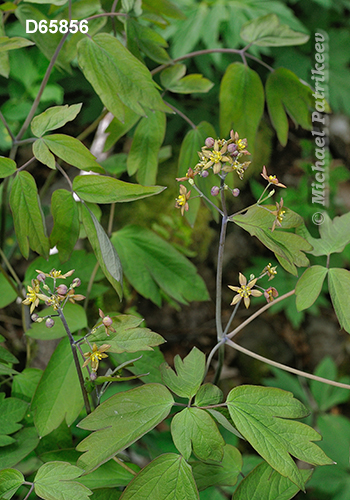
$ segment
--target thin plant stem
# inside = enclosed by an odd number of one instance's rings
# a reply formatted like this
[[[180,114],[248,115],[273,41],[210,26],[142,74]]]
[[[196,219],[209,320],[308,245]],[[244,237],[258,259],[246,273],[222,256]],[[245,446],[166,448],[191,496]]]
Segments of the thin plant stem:
[[[30,496],[34,489],[34,483],[24,482],[23,484],[31,485],[29,490],[27,494],[24,498],[23,500],[28,500]]]
[[[221,191],[220,189],[223,214],[221,225],[218,253],[217,265],[216,286],[216,320],[217,340],[219,341],[223,338],[223,334],[221,312],[222,290],[222,280],[223,264],[224,248],[226,236],[227,224],[228,220],[227,213],[224,190],[224,179],[221,179]]]
[[[108,12],[110,13],[103,13],[94,15],[86,18],[85,20],[87,21],[98,18],[103,17],[115,17],[119,16],[124,17],[128,17],[128,14],[126,13],[112,12]]]
[[[91,292],[95,277],[98,270],[100,266],[98,260],[91,274],[88,285],[86,295],[84,302],[84,310],[87,311],[89,296]]]
[[[114,13],[116,10],[117,5],[119,0],[114,0],[114,1],[111,8],[111,13]],[[113,32],[115,37],[116,37],[116,33],[115,20],[113,16],[111,19],[111,20]]]
[[[200,197],[206,200],[211,206],[223,216],[224,214],[222,210],[218,207],[205,195],[204,194],[194,183],[190,185],[199,193]]]
[[[198,128],[197,127],[191,120],[190,118],[178,109],[166,101],[163,102],[177,114],[182,118],[194,129]]]
[[[107,235],[110,237],[112,233],[113,229],[113,223],[115,211],[115,207],[116,203],[111,203],[109,218],[107,231]]]
[[[75,342],[64,315],[62,308],[58,307],[57,311],[64,327],[68,336],[70,343],[74,361],[78,376],[79,381],[81,388],[85,407],[87,414],[91,414],[91,409],[89,400],[87,392],[84,384],[84,380],[82,372],[77,353],[76,343]]]
[[[350,390],[350,385],[334,381],[305,372],[268,359],[253,352],[241,346],[229,339],[227,339],[226,344],[243,353],[253,358],[275,367],[302,377],[317,381],[326,384]]]
[[[15,141],[19,141],[22,137],[28,128],[31,121],[34,116],[45,88],[47,84],[55,63],[62,48],[64,43],[69,35],[69,30],[62,38],[59,43],[52,57],[45,74],[40,86],[38,93],[34,101],[31,109],[27,117],[20,130],[15,138]]]
[[[105,109],[104,109],[98,117],[84,130],[80,133],[77,137],[78,140],[82,141],[92,133],[107,114],[109,110]]]
[[[33,157],[25,163],[20,167],[17,169],[16,173],[23,170],[33,163],[36,159],[33,155]]]
[[[8,132],[13,142],[15,139],[15,137],[12,132],[6,120],[1,111],[0,112],[0,119]]]
[[[9,181],[9,177],[8,177],[4,179],[2,186],[2,190],[1,211],[1,217],[0,238],[0,249],[4,248],[5,238],[6,225],[7,211],[8,206],[7,199],[7,193]]]
[[[113,460],[117,463],[127,471],[136,477],[137,473],[121,460],[117,457],[115,456],[114,455]]]
[[[21,297],[20,292],[19,292],[14,284],[10,278],[1,264],[0,265],[0,271],[1,273],[4,277],[13,290],[14,290],[18,297]],[[2,250],[1,253],[3,254]]]
[[[0,254],[3,260],[7,267],[13,278],[16,282],[18,286],[21,286],[22,284],[17,274],[11,265],[4,252],[0,248]]]
[[[232,312],[228,322],[225,328],[223,335],[225,337],[235,316],[240,303],[239,301],[235,306]]]

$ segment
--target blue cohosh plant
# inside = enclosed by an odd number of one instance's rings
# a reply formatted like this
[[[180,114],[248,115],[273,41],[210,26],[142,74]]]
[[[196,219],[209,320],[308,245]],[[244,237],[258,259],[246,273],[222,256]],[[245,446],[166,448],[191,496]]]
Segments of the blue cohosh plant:
[[[242,455],[238,448],[223,440],[221,429],[249,443],[264,461],[242,480],[233,493],[233,500],[252,498],[258,484],[259,499],[290,498],[305,487],[313,468],[299,469],[294,458],[316,466],[334,463],[315,443],[321,436],[312,428],[294,419],[304,418],[309,410],[290,393],[280,389],[242,385],[224,395],[219,386],[226,346],[293,373],[347,389],[346,384],[311,375],[254,354],[231,339],[261,313],[295,294],[298,309],[307,309],[317,299],[326,277],[334,308],[341,325],[350,333],[350,319],[346,293],[350,283],[349,271],[330,267],[330,255],[341,252],[349,242],[349,214],[324,221],[318,238],[311,237],[301,217],[284,205],[283,197],[269,205],[275,189],[286,187],[264,168],[262,175],[267,184],[254,205],[229,214],[227,196],[235,200],[240,193],[232,178],[243,179],[248,166],[248,140],[251,153],[265,106],[265,97],[271,123],[282,146],[288,142],[289,116],[297,124],[311,131],[312,89],[286,68],[273,68],[249,52],[250,48],[305,44],[309,36],[295,31],[268,12],[243,26],[239,34],[245,45],[242,49],[215,47],[187,53],[172,60],[166,50],[167,43],[156,29],[184,16],[169,0],[105,2],[42,1],[38,4],[5,2],[0,30],[0,70],[6,102],[0,111],[0,144],[9,155],[0,157],[1,195],[0,242],[1,308],[20,300],[28,366],[20,372],[13,368],[20,360],[0,345],[0,374],[4,389],[0,394],[0,498],[43,499],[106,500],[112,497],[127,500],[198,500],[203,491],[212,486],[235,488],[242,475]],[[183,304],[210,297],[194,266],[170,244],[141,225],[131,224],[112,232],[116,203],[127,203],[162,193],[165,187],[155,185],[159,159],[169,154],[169,148],[162,148],[167,124],[175,112],[192,128],[185,136],[180,150],[179,173],[180,191],[175,205],[193,225],[201,198],[221,223],[216,283],[216,345],[207,357],[196,347],[183,359],[176,355],[173,370],[156,347],[164,341],[160,335],[143,326],[140,317],[104,307],[105,277],[118,296],[123,298],[123,273],[130,287],[159,306],[163,299]],[[278,269],[267,261],[257,275],[246,276],[243,268],[232,285],[232,315],[225,325],[222,320],[222,276],[227,224],[237,223],[271,250],[285,270],[297,276],[297,267],[306,268],[294,289],[282,295],[270,284]],[[198,74],[188,74],[184,60],[217,53],[240,58],[226,67],[220,83],[220,138],[209,122],[195,123],[163,96],[167,93],[178,95],[209,92],[215,84]],[[160,453],[143,468],[133,462],[129,447],[164,421],[173,441],[171,452]],[[109,116],[107,150],[127,134],[134,133],[130,151],[115,154],[101,166],[83,142]],[[54,176],[61,176],[65,188],[54,189],[50,202],[53,227],[49,237],[36,181],[38,162],[50,172],[42,189],[46,192]],[[88,20],[90,33],[39,33],[23,36],[27,19],[54,27],[66,19]],[[89,98],[78,104],[61,104],[61,71],[73,72],[79,88],[89,88]],[[31,368],[32,339],[61,339],[44,370]],[[76,137],[63,133],[82,110],[89,115],[89,100],[101,103],[95,120]],[[258,295],[265,297],[267,303],[230,332],[232,320],[241,304],[248,308]],[[30,262],[24,280],[28,287],[24,299],[23,284],[11,263],[21,256],[30,259],[35,251],[40,262]],[[96,324],[89,329],[86,312],[91,298],[100,309]],[[102,228],[100,205],[111,206],[107,232]],[[121,390],[111,384],[138,378],[141,384]],[[260,74],[248,66],[252,60],[269,73],[264,82]],[[70,175],[67,164],[76,169],[103,175]],[[92,252],[76,248],[77,239],[90,243]],[[213,357],[219,355],[213,380],[208,379]],[[306,253],[320,257],[320,264],[310,267]],[[123,173],[136,178],[137,184],[116,178]],[[74,268],[79,270],[70,284],[66,281]],[[149,60],[159,65],[149,71]],[[49,255],[55,246],[59,255]],[[20,152],[30,153],[24,161]]]

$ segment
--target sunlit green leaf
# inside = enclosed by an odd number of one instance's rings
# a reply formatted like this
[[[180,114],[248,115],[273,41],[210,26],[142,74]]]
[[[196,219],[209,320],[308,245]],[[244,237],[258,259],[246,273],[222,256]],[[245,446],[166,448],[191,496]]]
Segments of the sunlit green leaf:
[[[206,383],[200,387],[197,393],[196,393],[194,405],[198,406],[205,406],[218,404],[223,401],[223,394],[220,388],[210,383]]]
[[[57,129],[62,127],[68,122],[74,120],[77,115],[80,111],[83,103],[79,103],[81,104],[58,106],[52,107],[47,109],[42,113],[34,118],[31,123],[31,128],[33,133],[36,137],[40,137],[49,131]]]
[[[296,495],[300,488],[287,478],[281,475],[269,466],[266,462],[262,462],[242,481],[233,495],[232,500],[262,500],[290,500]],[[311,476],[313,471],[309,469],[299,470],[300,474],[304,483],[308,481]]]
[[[158,154],[164,138],[166,126],[166,120],[164,112],[149,113],[147,117],[143,117],[138,124],[136,129],[127,161],[127,167],[129,176],[133,175],[137,172],[137,180],[142,184],[147,186],[155,184],[158,167]]]
[[[10,205],[13,215],[15,229],[18,242],[22,255],[27,259],[29,255],[29,247],[44,257],[48,258],[49,250],[49,242],[47,236],[35,181],[32,175],[26,171],[21,171],[16,176],[12,185],[10,197]]]
[[[328,281],[329,291],[334,309],[336,313],[339,322],[342,328],[350,334],[350,312],[349,303],[350,277],[350,271],[338,268],[331,268],[328,272]]]
[[[13,496],[24,481],[24,477],[21,472],[15,469],[5,469],[0,471],[0,498],[5,500],[9,500]]]
[[[85,452],[78,461],[78,465],[88,471],[94,469],[111,458],[117,453],[129,446],[167,417],[173,404],[173,397],[166,387],[160,384],[146,384],[134,389],[114,395],[97,407],[90,415],[80,422],[78,426],[84,429],[96,431],[82,441],[77,447],[78,451]]]
[[[308,41],[309,37],[308,35],[292,30],[289,26],[281,24],[276,14],[267,14],[267,15],[259,17],[250,21],[243,26],[241,30],[240,35],[244,41],[260,46],[284,46],[304,44]]]
[[[105,176],[75,176],[73,183],[73,188],[80,198],[87,202],[98,203],[117,203],[133,201],[160,193],[166,188],[162,186],[144,186],[123,181]]]
[[[147,56],[151,59],[159,63],[167,63],[170,61],[170,57],[165,49],[168,45],[165,39],[157,32],[153,29],[136,22],[132,17],[128,18],[126,23],[127,45],[128,49],[137,57],[140,58],[137,53],[139,48]],[[132,51],[135,43],[137,46],[136,51]]]
[[[45,500],[65,500],[68,498],[74,498],[74,500],[87,500],[92,493],[87,487],[74,480],[78,478],[84,471],[78,467],[72,465],[66,462],[60,462],[59,461],[46,463],[40,467],[34,479],[34,485],[35,493],[41,498]]]
[[[164,383],[175,393],[181,397],[192,398],[197,392],[203,380],[205,372],[205,355],[198,349],[195,346],[188,355],[182,360],[180,356],[176,355],[174,359],[174,365],[176,372],[165,362],[161,367],[161,371]]]
[[[34,422],[40,436],[44,436],[48,434],[58,427],[65,418],[67,425],[71,425],[78,416],[83,406],[83,398],[73,357],[68,339],[63,339],[57,347],[50,359],[41,379],[34,396],[31,407],[34,414]]]
[[[32,147],[33,149],[33,154],[37,160],[46,165],[53,170],[56,169],[55,161],[55,157],[54,156],[50,151],[48,147],[43,140],[44,139],[39,139],[34,142]]]
[[[0,157],[0,178],[4,178],[9,176],[16,172],[16,163],[12,159],[1,156]]]
[[[322,438],[314,429],[300,422],[296,422],[290,419],[305,417],[308,412],[304,405],[294,398],[291,393],[279,389],[254,386],[238,386],[230,392],[227,399],[227,404],[232,420],[239,431],[253,447],[268,463],[272,467],[283,476],[288,478],[301,489],[304,489],[305,481],[290,455],[314,465],[328,465],[333,463],[313,441],[317,441]]]
[[[186,65],[177,63],[170,66],[166,68],[160,73],[160,77],[161,85],[166,89],[170,88],[170,87],[178,82],[186,73]]]
[[[59,255],[61,262],[67,261],[70,257],[79,236],[80,227],[79,222],[79,214],[77,205],[72,195],[69,191],[62,189],[57,189],[52,193],[51,204],[51,208],[54,224],[50,237],[50,246],[52,247],[56,246],[59,252]]]
[[[161,306],[161,290],[179,302],[184,303],[194,300],[208,300],[208,294],[204,282],[191,262],[181,254],[175,248],[148,229],[134,225],[129,225],[112,235],[111,241],[116,248],[121,260],[125,275],[135,289],[146,298],[150,298],[157,305]]]
[[[192,451],[201,461],[210,461],[219,462],[223,459],[224,447],[225,443],[212,417],[204,410],[196,408],[185,408],[173,417],[171,425],[171,432],[174,443],[176,447],[186,460],[190,458]]]
[[[205,78],[200,74],[192,74],[184,77],[178,80],[172,84],[167,87],[171,92],[183,94],[200,93],[206,93],[212,88],[214,84],[209,80]]]
[[[130,108],[139,115],[145,115],[147,110],[170,111],[163,102],[147,68],[126,49],[119,40],[107,33],[100,33],[91,38],[86,37],[78,43],[78,62],[88,80],[107,108],[119,121],[124,121],[124,113],[122,103]]]
[[[122,494],[121,500],[130,500],[134,499],[143,500],[167,500],[171,498],[171,500],[199,500],[197,488],[192,473],[190,465],[179,455],[171,453],[167,453],[158,457],[149,464],[135,477]]]
[[[97,163],[95,158],[87,148],[76,138],[62,134],[51,134],[53,135],[44,136],[42,139],[45,144],[53,154],[57,156],[69,164],[86,171],[96,171],[101,172],[104,170]]]
[[[297,309],[300,311],[309,308],[315,301],[318,297],[321,291],[323,283],[328,271],[328,269],[322,266],[316,265],[308,268],[299,279],[295,288]]]
[[[18,37],[14,37],[0,36],[0,52],[16,49],[32,45],[35,45],[31,41],[24,38]]]
[[[240,135],[240,138],[247,138],[250,151],[253,155],[256,132],[264,110],[264,89],[260,78],[258,74],[243,63],[235,62],[228,66],[221,82],[220,91],[220,128],[222,137],[227,136],[232,129]]]

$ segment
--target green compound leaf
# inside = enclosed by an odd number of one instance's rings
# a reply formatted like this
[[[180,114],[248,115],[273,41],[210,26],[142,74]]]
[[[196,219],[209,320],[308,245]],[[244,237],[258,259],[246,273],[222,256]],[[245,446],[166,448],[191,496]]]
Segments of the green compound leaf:
[[[10,205],[13,215],[15,229],[21,253],[27,260],[29,255],[29,247],[43,257],[48,258],[49,252],[49,242],[46,233],[42,212],[35,181],[32,175],[25,171],[21,171],[16,176],[12,185],[10,197]]]
[[[178,80],[172,84],[168,86],[168,90],[175,93],[185,94],[200,93],[206,93],[215,85],[211,81],[204,77],[200,74],[192,74],[184,77]]]
[[[0,52],[4,52],[10,50],[16,49],[32,45],[34,45],[34,43],[24,38],[18,37],[14,37],[0,36]]]
[[[22,428],[22,425],[19,423],[23,418],[25,414],[28,409],[28,404],[24,401],[13,397],[5,398],[5,393],[0,393],[0,405],[1,423],[0,434],[11,434],[17,431]]]
[[[243,25],[240,34],[243,40],[249,43],[260,46],[281,46],[298,45],[306,43],[309,39],[309,35],[292,30],[289,26],[280,24],[279,19],[276,14],[268,14],[255,19]]]
[[[73,188],[80,198],[88,202],[105,204],[103,203],[116,203],[129,202],[158,194],[165,190],[166,188],[162,186],[143,186],[122,181],[106,176],[75,176],[73,183]]]
[[[222,462],[225,443],[217,427],[215,422],[209,414],[204,410],[196,408],[186,408],[175,415],[172,420],[171,427],[171,432],[174,443],[176,447],[186,460],[190,458],[192,451],[199,460],[206,461]]]
[[[167,417],[174,402],[173,397],[166,387],[160,384],[146,384],[140,387],[114,395],[100,405],[87,417],[79,423],[78,427],[89,430],[96,431],[86,438],[77,446],[77,450],[85,453],[78,459],[78,465],[88,471],[94,469],[111,458],[117,453],[126,448],[152,429]]]
[[[156,500],[199,500],[198,491],[192,473],[190,465],[186,462],[182,456],[171,453],[167,453],[158,457],[145,467],[131,482],[121,496],[121,500]]]
[[[78,61],[86,78],[91,84],[105,106],[117,118],[122,122],[124,121],[124,104],[139,115],[147,115],[149,110],[164,111],[168,112],[169,108],[164,104],[148,69],[135,57],[112,35],[105,33],[100,33],[91,38],[86,37],[78,43]]]
[[[6,500],[10,500],[17,490],[25,480],[23,474],[17,470],[13,469],[5,469],[0,472],[0,498]]]
[[[16,162],[11,159],[6,157],[0,156],[0,178],[4,178],[9,176],[16,172]]]
[[[67,498],[71,498],[75,500],[87,500],[92,493],[92,491],[85,486],[74,480],[81,476],[84,471],[78,467],[72,465],[66,462],[60,462],[56,461],[46,463],[39,468],[34,480],[34,485],[35,493],[41,498],[45,500],[66,500]]]
[[[231,129],[238,132],[241,138],[247,138],[250,152],[253,154],[256,134],[259,123],[263,114],[265,98],[263,86],[260,78],[257,73],[244,64],[236,62],[229,65],[222,79],[220,89],[220,124],[221,136],[224,137],[228,135]]]
[[[59,157],[67,163],[76,167],[82,170],[88,171],[103,172],[103,170],[96,161],[95,157],[91,153],[78,139],[64,134],[51,134],[53,135],[44,136],[42,139],[45,144],[53,154]]]
[[[160,81],[162,86],[166,89],[170,89],[172,85],[175,85],[186,73],[186,65],[177,63],[170,66],[164,69],[160,74]]]
[[[87,236],[103,272],[110,283],[118,294],[118,295],[121,300],[123,293],[122,289],[123,279],[123,272],[120,260],[118,254],[104,230],[94,215],[85,204],[82,204],[81,209],[81,217]]]
[[[72,105],[57,106],[46,109],[44,112],[34,118],[31,123],[31,128],[33,133],[36,137],[40,137],[49,131],[57,129],[62,127],[68,122],[74,120],[77,115],[80,111],[82,106],[82,102],[78,104]]]
[[[67,334],[60,320],[56,319],[54,326],[49,329],[45,326],[45,321],[38,323],[32,323],[30,328],[27,330],[26,335],[31,338],[45,340],[56,339],[65,337]],[[87,328],[87,320],[86,313],[83,307],[77,303],[73,304],[69,302],[64,306],[64,314],[70,329],[71,333],[74,333],[81,329]],[[48,315],[48,313],[52,314],[53,310],[49,307],[38,312],[39,317],[44,317]]]
[[[295,290],[296,298],[296,304],[298,311],[300,311],[309,308],[315,302],[319,295],[321,291],[324,280],[328,272],[328,269],[322,266],[316,265],[307,269],[299,279],[296,286]]]
[[[155,184],[158,167],[158,156],[160,148],[163,142],[166,128],[166,120],[165,113],[159,112],[149,113],[147,117],[142,118],[136,128],[131,147],[127,160],[127,168],[129,176],[133,175],[137,172],[137,181],[142,184],[148,186]]]
[[[300,490],[300,488],[287,478],[282,476],[268,465],[267,463],[262,462],[242,481],[233,495],[232,500],[262,500],[291,500]],[[299,471],[303,481],[305,483],[309,480],[312,474],[313,470],[304,469]]]
[[[211,486],[234,486],[236,483],[242,467],[242,457],[238,449],[231,445],[227,444],[224,447],[224,455],[220,464],[207,464],[203,462],[191,462],[193,473],[199,492]]]
[[[318,446],[311,442],[320,440],[321,436],[312,428],[302,423],[288,420],[294,418],[304,418],[308,412],[304,405],[294,398],[292,393],[273,388],[253,386],[241,386],[231,390],[226,401],[232,419],[238,430],[253,447],[266,461],[272,467],[283,476],[288,478],[301,489],[304,490],[305,481],[290,455],[314,465],[329,465],[333,463]]]
[[[341,216],[336,216],[332,221],[326,211],[323,215],[323,223],[319,225],[320,238],[313,238],[308,231],[304,224],[296,231],[307,240],[313,247],[312,251],[308,252],[315,256],[328,255],[335,253],[339,253],[343,251],[346,245],[350,244],[350,235],[348,230],[350,223],[350,212]]]
[[[120,353],[125,352],[152,351],[152,348],[165,342],[163,337],[147,328],[143,328],[139,326],[142,323],[143,319],[129,315],[121,315],[117,316],[112,316],[113,321],[112,326],[116,331],[114,332],[109,332],[109,336],[106,340],[106,334],[104,328],[100,328],[102,325],[102,319],[93,327],[98,329],[96,333],[92,334],[89,338],[90,343],[94,342],[99,346],[107,342],[111,347],[108,350],[108,352]]]
[[[174,299],[181,303],[185,304],[193,300],[209,300],[205,284],[201,277],[197,274],[197,270],[193,264],[172,246],[150,230],[136,225],[128,225],[121,230],[113,234],[111,240],[120,257],[125,275],[133,287],[143,296],[150,299],[160,307],[162,300],[161,290]],[[137,266],[133,265],[137,261]]]
[[[6,446],[2,448],[0,455],[0,469],[11,467],[15,466],[34,450],[37,446],[39,442],[39,438],[36,431],[34,427],[27,427],[22,429],[15,434],[10,437],[15,438],[15,442]]]
[[[275,215],[271,214],[270,210],[276,210],[276,206],[268,205],[260,206],[254,205],[243,214],[234,215],[229,219],[247,231],[253,236],[255,236],[268,248],[274,252],[281,265],[290,273],[297,275],[297,271],[296,267],[306,267],[309,263],[309,261],[303,252],[312,250],[312,246],[305,239],[298,235],[278,229],[271,231],[272,224],[275,219]],[[285,207],[285,214],[282,223],[282,229],[299,228],[303,222],[299,215]]]
[[[43,140],[44,139],[39,139],[34,142],[32,147],[33,153],[36,159],[53,170],[56,169],[55,160],[55,158]]]
[[[350,334],[350,314],[349,301],[350,279],[350,271],[338,268],[331,268],[328,272],[328,281],[329,291],[334,309],[341,327]]]
[[[295,74],[289,70],[284,68],[279,68],[269,75],[266,82],[266,98],[269,114],[273,125],[276,130],[279,141],[284,147],[288,139],[288,133],[289,127],[287,114],[291,117],[295,124],[301,126],[307,130],[311,130],[312,126],[310,109],[314,101],[311,88],[305,84],[301,82]]]
[[[161,365],[161,372],[164,383],[176,394],[181,397],[188,398],[192,398],[197,392],[203,380],[205,372],[205,354],[195,347],[194,347],[188,355],[182,360],[180,356],[176,355],[174,359],[174,365],[176,372],[166,363]]]
[[[56,246],[58,250],[60,261],[65,262],[69,259],[79,236],[80,227],[79,220],[79,213],[77,205],[73,197],[72,193],[64,189],[57,189],[52,193],[51,204],[51,211],[53,216],[54,224],[50,237],[50,246],[52,247]]]
[[[78,416],[83,406],[83,401],[82,394],[70,346],[68,339],[62,339],[53,354],[46,368],[40,381],[34,396],[31,407],[34,414],[34,421],[36,429],[41,437],[47,435],[59,426],[64,419],[69,427]]]

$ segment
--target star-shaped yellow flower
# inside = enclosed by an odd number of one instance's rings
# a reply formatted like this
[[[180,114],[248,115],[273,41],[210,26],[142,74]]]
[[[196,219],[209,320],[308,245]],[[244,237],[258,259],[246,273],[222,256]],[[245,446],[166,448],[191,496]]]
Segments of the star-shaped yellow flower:
[[[92,352],[85,353],[83,356],[87,358],[82,367],[86,367],[91,361],[91,367],[92,371],[96,372],[98,368],[99,364],[99,362],[102,358],[106,358],[109,356],[104,352],[107,350],[112,346],[108,344],[104,344],[98,348],[96,344],[94,343],[93,345]]]
[[[229,286],[229,288],[238,293],[233,299],[230,305],[236,305],[243,297],[244,301],[245,307],[248,308],[250,304],[250,296],[258,297],[262,295],[261,291],[252,289],[255,285],[257,281],[257,278],[251,280],[247,285],[247,280],[243,274],[239,273],[239,279],[240,287],[234,286]]]
[[[40,293],[40,289],[39,282],[36,281],[38,280],[32,280],[32,288],[31,286],[27,286],[28,291],[26,295],[26,299],[25,299],[21,302],[26,305],[27,305],[31,304],[30,311],[31,315],[32,314],[34,310],[39,304],[40,300],[44,300],[45,301],[49,298],[43,294]]]

